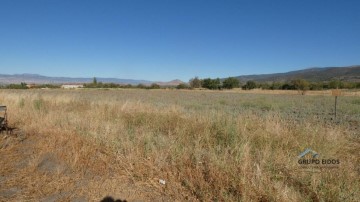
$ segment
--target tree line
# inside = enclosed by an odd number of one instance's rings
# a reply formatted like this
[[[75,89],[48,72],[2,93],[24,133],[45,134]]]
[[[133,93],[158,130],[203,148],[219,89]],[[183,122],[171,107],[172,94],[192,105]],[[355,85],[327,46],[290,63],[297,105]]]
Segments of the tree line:
[[[12,84],[4,85],[0,85],[0,89],[28,89],[30,88],[28,84],[24,82],[19,83],[21,84]],[[30,87],[33,88],[40,89],[43,88],[61,88],[61,85],[51,84],[37,84],[39,85],[34,85]]]
[[[296,79],[286,82],[264,82],[246,81],[243,85],[238,79],[234,77],[230,77],[221,81],[219,78],[213,79],[210,78],[200,79],[197,76],[189,80],[189,85],[181,84],[183,88],[187,88],[191,89],[195,88],[218,89],[226,89],[241,88],[245,90],[249,90],[257,88],[261,89],[272,90],[302,90],[300,91],[313,90],[340,89],[360,89],[360,82],[347,82],[339,80],[332,80],[328,82],[310,82],[304,79]]]
[[[176,86],[177,89],[196,89],[203,88],[213,90],[231,89],[236,88],[241,88],[245,90],[257,89],[272,90],[298,90],[304,92],[308,90],[314,90],[339,89],[360,89],[360,82],[347,82],[339,80],[334,80],[327,82],[310,82],[306,80],[302,79],[295,79],[291,81],[285,82],[263,82],[247,81],[244,83],[240,82],[240,80],[234,77],[229,77],[222,80],[219,78],[214,79],[208,78],[201,79],[197,77],[193,77],[195,78],[190,79],[188,83],[182,83]],[[86,83],[82,86],[85,88],[131,88],[150,89],[171,88],[175,88],[172,86],[160,86],[159,84],[153,83],[150,85],[139,84],[137,85],[126,84],[106,83],[98,82],[94,76],[92,83]],[[30,87],[25,83],[23,82],[19,84],[12,84],[4,85],[0,86],[0,88],[5,89],[27,89]],[[61,88],[61,85],[53,84],[39,84],[31,86],[31,88]]]
[[[95,76],[92,83],[86,83],[83,85],[85,89],[86,88],[133,88],[150,89],[160,89],[161,87],[159,84],[153,83],[149,86],[142,84],[135,85],[127,84],[126,85],[122,84],[112,83],[108,83],[98,82]]]

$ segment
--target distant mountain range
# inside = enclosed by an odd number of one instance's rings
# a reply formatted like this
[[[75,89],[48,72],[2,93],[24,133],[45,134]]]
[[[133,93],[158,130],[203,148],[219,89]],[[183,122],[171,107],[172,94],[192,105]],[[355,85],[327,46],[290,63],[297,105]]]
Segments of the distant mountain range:
[[[93,78],[81,78],[59,77],[52,77],[44,76],[36,74],[16,74],[12,75],[0,74],[0,84],[12,84],[24,82],[30,84],[54,84],[77,83],[89,83],[93,82]],[[130,84],[135,85],[140,84],[149,85],[153,83],[156,83],[163,86],[175,86],[183,82],[179,80],[174,80],[167,82],[157,82],[145,80],[122,79],[116,78],[104,78],[96,77],[98,83],[99,82],[107,83],[126,84]]]
[[[284,73],[265,74],[255,75],[250,75],[236,76],[240,81],[245,82],[251,80],[258,82],[283,82],[290,81],[296,79],[304,79],[310,81],[329,81],[335,79],[343,81],[360,82],[360,64],[355,66],[341,67],[334,67],[312,68],[305,69],[296,71],[292,71]],[[59,77],[52,77],[44,76],[36,74],[16,74],[12,75],[0,74],[0,84],[4,84],[19,83],[24,82],[30,84],[53,84],[76,83],[91,83],[93,80],[93,78],[81,78]],[[149,85],[153,83],[156,83],[162,86],[175,86],[179,84],[184,82],[180,80],[174,80],[167,82],[160,82],[144,80],[123,79],[115,78],[103,78],[97,77],[97,82],[109,83],[126,84],[130,84],[135,85],[140,84]]]
[[[240,81],[245,82],[251,80],[258,82],[283,82],[290,81],[296,79],[304,79],[308,81],[318,82],[319,81],[329,81],[335,79],[343,81],[360,82],[360,64],[355,66],[341,67],[332,67],[314,68],[310,68],[296,71],[292,71],[284,73],[264,74],[254,75],[250,75],[236,76]]]

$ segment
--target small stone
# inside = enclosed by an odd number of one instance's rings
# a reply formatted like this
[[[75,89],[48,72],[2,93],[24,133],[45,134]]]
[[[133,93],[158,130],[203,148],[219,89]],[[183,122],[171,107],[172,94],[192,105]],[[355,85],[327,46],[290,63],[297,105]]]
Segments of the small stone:
[[[166,181],[161,179],[159,181],[160,184],[165,185],[166,183]]]

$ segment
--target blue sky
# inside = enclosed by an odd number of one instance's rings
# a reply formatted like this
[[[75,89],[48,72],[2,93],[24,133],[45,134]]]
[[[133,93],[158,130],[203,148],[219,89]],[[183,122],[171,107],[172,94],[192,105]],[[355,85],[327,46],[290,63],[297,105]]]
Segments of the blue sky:
[[[0,0],[0,74],[35,73],[50,76],[91,77],[109,77],[163,81],[178,79],[186,81],[195,76],[213,78],[243,75],[291,71],[309,67],[342,66],[360,64],[360,0],[292,0],[274,1],[238,0],[234,1],[184,0],[143,1],[139,0],[22,0]]]

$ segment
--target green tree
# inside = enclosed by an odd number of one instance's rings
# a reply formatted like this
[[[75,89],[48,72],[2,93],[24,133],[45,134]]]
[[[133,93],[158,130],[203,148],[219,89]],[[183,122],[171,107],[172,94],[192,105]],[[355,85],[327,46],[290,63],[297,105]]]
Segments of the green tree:
[[[292,83],[295,89],[296,89],[300,92],[302,93],[300,94],[304,95],[307,90],[309,90],[309,82],[303,79],[295,79],[297,80],[293,80]]]
[[[28,88],[26,83],[25,82],[21,82],[20,84],[22,89],[27,89]]]
[[[178,84],[176,88],[179,89],[187,89],[190,87],[188,85],[184,83],[179,83],[181,84]]]
[[[190,78],[189,83],[191,88],[201,88],[201,80],[197,77],[195,77],[191,79]]]
[[[294,85],[288,83],[284,83],[281,88],[283,90],[291,90],[295,88]]]
[[[141,84],[139,84],[135,87],[140,88],[142,89],[147,87],[145,85],[140,83]]]
[[[360,82],[357,82],[355,86],[356,86],[356,88],[360,89]]]
[[[150,87],[150,89],[160,89],[160,85],[155,83],[152,83]]]
[[[312,82],[311,84],[310,82],[309,89],[312,90],[322,90],[323,88],[323,83],[321,82]]]
[[[282,88],[283,84],[279,82],[273,82],[271,86],[270,87],[271,90],[275,90],[280,89]]]
[[[246,90],[249,90],[254,89],[258,86],[257,85],[255,81],[247,81],[246,83],[242,88]]]
[[[228,78],[223,81],[223,83],[222,87],[228,89],[238,88],[240,86],[240,82],[237,78],[231,77]]]
[[[93,79],[93,83],[96,87],[97,83],[97,80],[95,76]]]
[[[264,90],[269,90],[271,88],[270,84],[266,83],[262,83],[258,85],[259,87],[260,88]]]
[[[215,79],[208,78],[204,79],[202,81],[202,87],[210,89],[220,89],[221,87],[221,83],[219,78]]]
[[[333,80],[329,82],[329,88],[332,89],[343,88],[343,83],[339,80]]]
[[[6,86],[6,88],[11,89],[28,89],[27,84],[23,82],[19,83],[21,84],[10,84]]]

